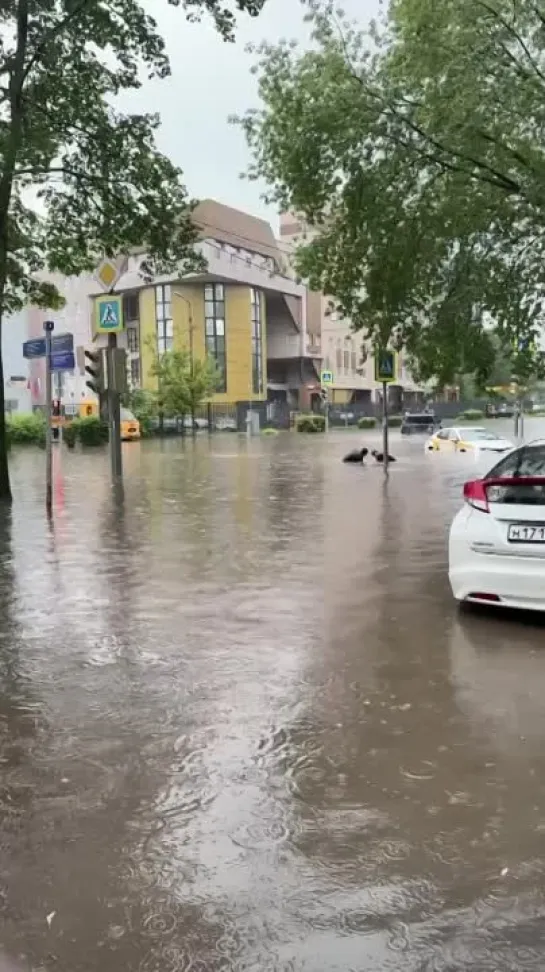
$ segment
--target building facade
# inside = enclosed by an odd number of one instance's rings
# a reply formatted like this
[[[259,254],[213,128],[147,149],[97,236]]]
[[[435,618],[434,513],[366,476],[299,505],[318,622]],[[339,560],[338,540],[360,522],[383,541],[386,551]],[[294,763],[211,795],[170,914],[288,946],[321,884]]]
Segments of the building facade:
[[[144,279],[145,252],[128,256],[114,291],[123,295],[126,330],[119,336],[118,345],[127,349],[131,387],[154,388],[156,379],[151,375],[155,353],[175,349],[186,349],[195,359],[210,355],[216,363],[221,379],[217,390],[210,400],[215,406],[228,406],[261,401],[283,401],[292,408],[308,407],[311,391],[318,386],[320,362],[312,357],[312,346],[307,333],[306,288],[286,270],[284,258],[269,223],[211,200],[203,200],[195,210],[194,217],[200,236],[198,248],[208,264],[206,272],[181,276],[175,273],[152,280]]]

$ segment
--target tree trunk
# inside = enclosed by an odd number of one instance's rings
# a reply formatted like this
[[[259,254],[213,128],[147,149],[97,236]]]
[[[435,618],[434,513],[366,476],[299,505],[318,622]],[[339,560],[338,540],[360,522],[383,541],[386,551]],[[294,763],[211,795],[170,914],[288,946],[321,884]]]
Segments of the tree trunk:
[[[5,399],[4,378],[2,352],[2,321],[0,317],[0,502],[9,503],[12,498],[10,483],[8,463],[8,449],[5,408]]]
[[[25,76],[25,61],[27,46],[28,24],[28,0],[19,0],[16,16],[17,26],[15,51],[10,65],[8,90],[9,108],[9,122],[5,135],[3,158],[3,169],[0,179],[0,502],[10,502],[12,497],[10,485],[7,452],[4,379],[2,353],[2,326],[4,314],[6,289],[8,281],[9,220],[13,183],[18,153],[21,145],[23,128],[23,87]]]

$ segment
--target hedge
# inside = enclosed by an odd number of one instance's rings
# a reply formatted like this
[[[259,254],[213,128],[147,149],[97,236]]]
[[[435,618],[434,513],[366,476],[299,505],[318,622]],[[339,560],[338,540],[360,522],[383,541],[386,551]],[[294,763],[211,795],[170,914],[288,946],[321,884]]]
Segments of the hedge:
[[[17,444],[25,444],[42,446],[45,442],[45,420],[41,412],[34,413],[19,413],[13,414],[7,418],[8,441],[10,445]]]
[[[306,433],[321,433],[325,431],[325,416],[318,414],[310,414],[306,415],[301,415],[297,417],[295,427],[297,432]]]
[[[358,421],[358,428],[363,429],[368,429],[375,428],[377,423],[376,418],[367,416],[362,416]]]
[[[468,410],[461,412],[457,417],[458,420],[475,421],[483,419],[485,415],[483,411],[478,409],[468,409]]]
[[[108,426],[97,415],[84,418],[76,419],[71,423],[74,429],[76,438],[82,445],[95,447],[103,444],[108,441]]]

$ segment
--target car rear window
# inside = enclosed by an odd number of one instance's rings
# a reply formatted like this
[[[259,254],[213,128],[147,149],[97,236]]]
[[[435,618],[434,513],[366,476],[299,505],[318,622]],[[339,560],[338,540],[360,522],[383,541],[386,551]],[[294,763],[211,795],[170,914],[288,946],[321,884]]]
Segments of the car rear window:
[[[429,426],[434,420],[434,414],[426,414],[424,415],[407,415],[405,418],[405,423],[415,425],[424,425]]]
[[[512,452],[493,467],[486,475],[485,479],[504,477],[536,477],[545,476],[545,444],[524,446]]]

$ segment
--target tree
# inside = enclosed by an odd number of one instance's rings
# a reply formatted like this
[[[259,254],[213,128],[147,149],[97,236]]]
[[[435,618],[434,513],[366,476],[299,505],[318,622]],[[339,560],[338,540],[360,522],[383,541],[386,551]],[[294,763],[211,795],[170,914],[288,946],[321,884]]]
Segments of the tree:
[[[527,357],[537,351],[545,290],[545,157],[542,146],[545,117],[545,13],[538,3],[515,4],[510,0],[448,0],[393,0],[388,18],[368,35],[342,20],[328,0],[310,0],[314,46],[303,54],[289,43],[261,46],[257,68],[262,107],[240,118],[254,157],[249,177],[263,179],[271,186],[269,199],[302,216],[310,231],[297,252],[298,271],[314,287],[332,296],[339,309],[376,344],[404,346],[421,376],[449,381],[461,372],[473,372],[483,381],[495,361],[489,331],[492,325],[508,347],[528,339]]]
[[[180,171],[156,149],[154,140],[159,115],[122,114],[115,106],[120,93],[140,87],[143,78],[165,78],[170,71],[163,41],[152,18],[137,0],[4,0],[0,19],[0,335],[3,316],[29,302],[52,309],[62,304],[62,297],[44,277],[44,270],[76,275],[94,268],[104,255],[111,256],[145,244],[152,267],[193,266],[195,232],[191,219],[192,205],[182,184]],[[183,0],[182,5],[191,21],[209,13],[223,38],[233,40],[234,9],[256,16],[266,0]],[[2,363],[0,352],[0,499],[11,498],[6,449]]]
[[[216,391],[220,376],[214,360],[208,356],[203,359],[192,359],[188,350],[171,350],[159,355],[154,346],[150,344],[154,357],[150,375],[157,379],[157,409],[161,422],[163,417],[181,419],[190,414],[193,420],[193,430],[195,414],[203,401]]]

